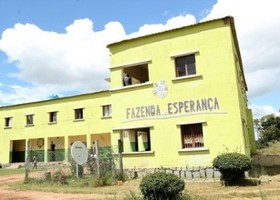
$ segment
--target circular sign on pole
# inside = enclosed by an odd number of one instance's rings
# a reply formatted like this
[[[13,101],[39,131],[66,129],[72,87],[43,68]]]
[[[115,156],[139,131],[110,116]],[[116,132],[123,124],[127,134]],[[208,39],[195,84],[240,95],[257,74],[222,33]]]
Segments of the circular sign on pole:
[[[71,155],[74,160],[77,164],[82,165],[87,162],[88,156],[88,150],[84,144],[80,141],[77,141],[73,143],[71,147]]]

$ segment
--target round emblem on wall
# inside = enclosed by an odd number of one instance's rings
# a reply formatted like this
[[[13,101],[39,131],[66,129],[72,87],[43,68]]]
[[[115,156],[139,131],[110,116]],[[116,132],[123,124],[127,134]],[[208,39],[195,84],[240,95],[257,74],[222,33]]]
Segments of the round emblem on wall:
[[[44,139],[43,138],[39,138],[37,141],[37,145],[39,148],[43,147],[44,143]]]
[[[161,98],[165,98],[167,96],[168,92],[168,88],[167,84],[164,80],[160,80],[160,81],[154,83],[154,89],[153,94],[158,97]]]

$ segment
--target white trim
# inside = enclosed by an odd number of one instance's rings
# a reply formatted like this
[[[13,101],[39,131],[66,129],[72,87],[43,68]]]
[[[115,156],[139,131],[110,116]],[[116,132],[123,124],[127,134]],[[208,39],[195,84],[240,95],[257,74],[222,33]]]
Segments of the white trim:
[[[84,109],[86,108],[84,107],[75,107],[77,108],[73,108],[73,110]]]
[[[122,152],[122,155],[129,155],[142,154],[154,154],[154,151],[137,151],[135,152]]]
[[[203,123],[207,123],[207,121],[205,120],[201,121],[197,121],[191,122],[182,122],[175,124],[178,126],[185,125],[189,125]]]
[[[178,53],[171,55],[169,56],[173,59],[179,57],[185,56],[198,53],[200,51],[196,50],[192,50],[190,51],[189,51]]]
[[[131,67],[144,64],[147,64],[153,60],[149,59],[146,59],[148,60],[142,60],[133,62],[127,63],[122,64],[110,67],[111,68],[124,68]]]
[[[209,151],[209,148],[202,147],[200,148],[187,148],[176,150],[179,152],[177,153],[186,152],[203,151]]]
[[[101,119],[107,119],[112,118],[111,114],[110,116],[102,116]]]
[[[106,104],[101,104],[100,107],[107,106],[111,105],[112,108],[112,103],[107,103],[109,104],[104,103]]]
[[[84,118],[80,118],[78,119],[74,119],[73,122],[78,122],[85,121],[85,119]]]
[[[154,151],[137,151],[133,152],[122,152],[122,155],[125,155],[123,156],[128,155],[134,155],[149,154],[154,154]],[[114,153],[115,156],[119,155],[119,153]]]
[[[152,85],[154,83],[150,82],[144,82],[146,83],[133,84],[133,85],[118,87],[119,88],[110,89],[110,91],[114,91],[127,89],[132,88],[144,86],[148,85]]]
[[[48,114],[53,113],[58,113],[60,111],[56,110],[55,111],[51,111],[47,112]]]
[[[185,79],[189,79],[198,77],[202,77],[202,75],[200,74],[194,74],[196,75],[191,75],[181,76],[174,78],[170,79],[173,81],[175,81]]]
[[[154,126],[152,125],[148,125],[150,124],[146,125],[139,125],[127,127],[112,127],[113,132],[114,131],[119,130],[126,130],[135,129],[146,128],[150,128]]]

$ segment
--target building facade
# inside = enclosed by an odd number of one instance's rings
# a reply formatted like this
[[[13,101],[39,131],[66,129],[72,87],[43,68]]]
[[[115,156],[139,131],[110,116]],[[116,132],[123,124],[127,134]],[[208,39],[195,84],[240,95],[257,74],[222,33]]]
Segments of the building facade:
[[[111,54],[110,73],[111,90],[37,102],[0,107],[0,117],[3,121],[0,127],[3,144],[0,148],[0,162],[4,163],[24,161],[27,146],[40,155],[42,161],[65,160],[69,158],[69,148],[74,141],[79,140],[85,143],[90,150],[94,141],[98,140],[101,146],[112,146],[117,155],[119,140],[123,145],[122,159],[124,168],[184,167],[189,166],[212,166],[212,161],[218,154],[228,151],[236,151],[250,156],[255,150],[255,143],[252,114],[247,105],[247,89],[238,42],[232,16],[213,20],[145,36],[125,40],[108,45]]]

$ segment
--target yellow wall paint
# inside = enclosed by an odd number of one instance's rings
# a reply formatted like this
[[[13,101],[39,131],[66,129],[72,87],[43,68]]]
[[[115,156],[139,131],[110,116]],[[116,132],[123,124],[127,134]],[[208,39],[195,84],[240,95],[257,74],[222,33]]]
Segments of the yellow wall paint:
[[[100,138],[100,133],[105,133],[105,137],[108,141],[100,143],[102,145],[106,145],[110,144],[110,137],[108,137],[108,132],[111,128],[110,124],[111,118],[102,118],[102,105],[111,104],[110,95],[111,94],[107,91],[95,93],[75,96],[44,101],[10,106],[0,108],[0,117],[3,121],[0,125],[0,133],[2,138],[6,138],[6,141],[4,145],[0,147],[0,162],[5,163],[9,163],[9,151],[7,151],[9,142],[14,140],[14,148],[20,148],[23,152],[25,149],[22,144],[17,143],[18,140],[31,140],[31,148],[34,150],[39,150],[50,149],[50,144],[52,140],[60,145],[56,145],[56,149],[68,149],[75,140],[80,140],[90,145],[92,139],[96,133]],[[84,120],[74,120],[74,108],[84,108]],[[26,115],[30,114],[34,114],[34,125],[30,126],[26,126]],[[49,123],[49,112],[53,112],[57,111],[57,123]],[[5,128],[5,117],[12,117],[12,124],[11,128]],[[44,147],[39,148],[36,141],[41,138],[44,138]],[[65,144],[65,137],[69,137],[68,144]]]
[[[121,99],[122,103],[114,106],[114,114],[113,125],[117,129],[112,136],[113,145],[117,145],[116,141],[120,138],[120,129],[128,127],[152,126],[151,131],[152,153],[149,155],[141,153],[131,155],[125,151],[131,151],[127,145],[129,139],[124,138],[124,166],[129,167],[144,166],[155,167],[176,167],[211,165],[213,159],[220,153],[228,151],[236,151],[250,155],[250,148],[248,144],[248,134],[243,128],[243,120],[248,123],[246,111],[247,107],[247,98],[242,94],[241,89],[245,83],[240,82],[239,74],[243,73],[239,63],[241,59],[236,61],[238,54],[231,25],[222,20],[218,20],[207,23],[143,37],[109,45],[111,53],[111,83],[114,90],[111,101],[116,102]],[[180,102],[203,99],[204,98],[217,98],[220,108],[214,111],[184,113],[185,115],[162,116],[154,118],[138,117],[127,119],[127,109],[132,108],[147,107],[151,105],[158,106],[163,115],[168,112],[168,103]],[[180,124],[203,121],[204,149],[200,149],[189,151],[182,150]],[[148,61],[149,75],[151,84],[145,84],[123,88],[121,80],[122,68],[141,61]],[[197,76],[178,80],[175,77],[174,55],[187,53],[185,52],[195,52]],[[168,95],[162,99],[157,97],[153,94],[154,88],[152,83],[164,80],[168,88]]]

